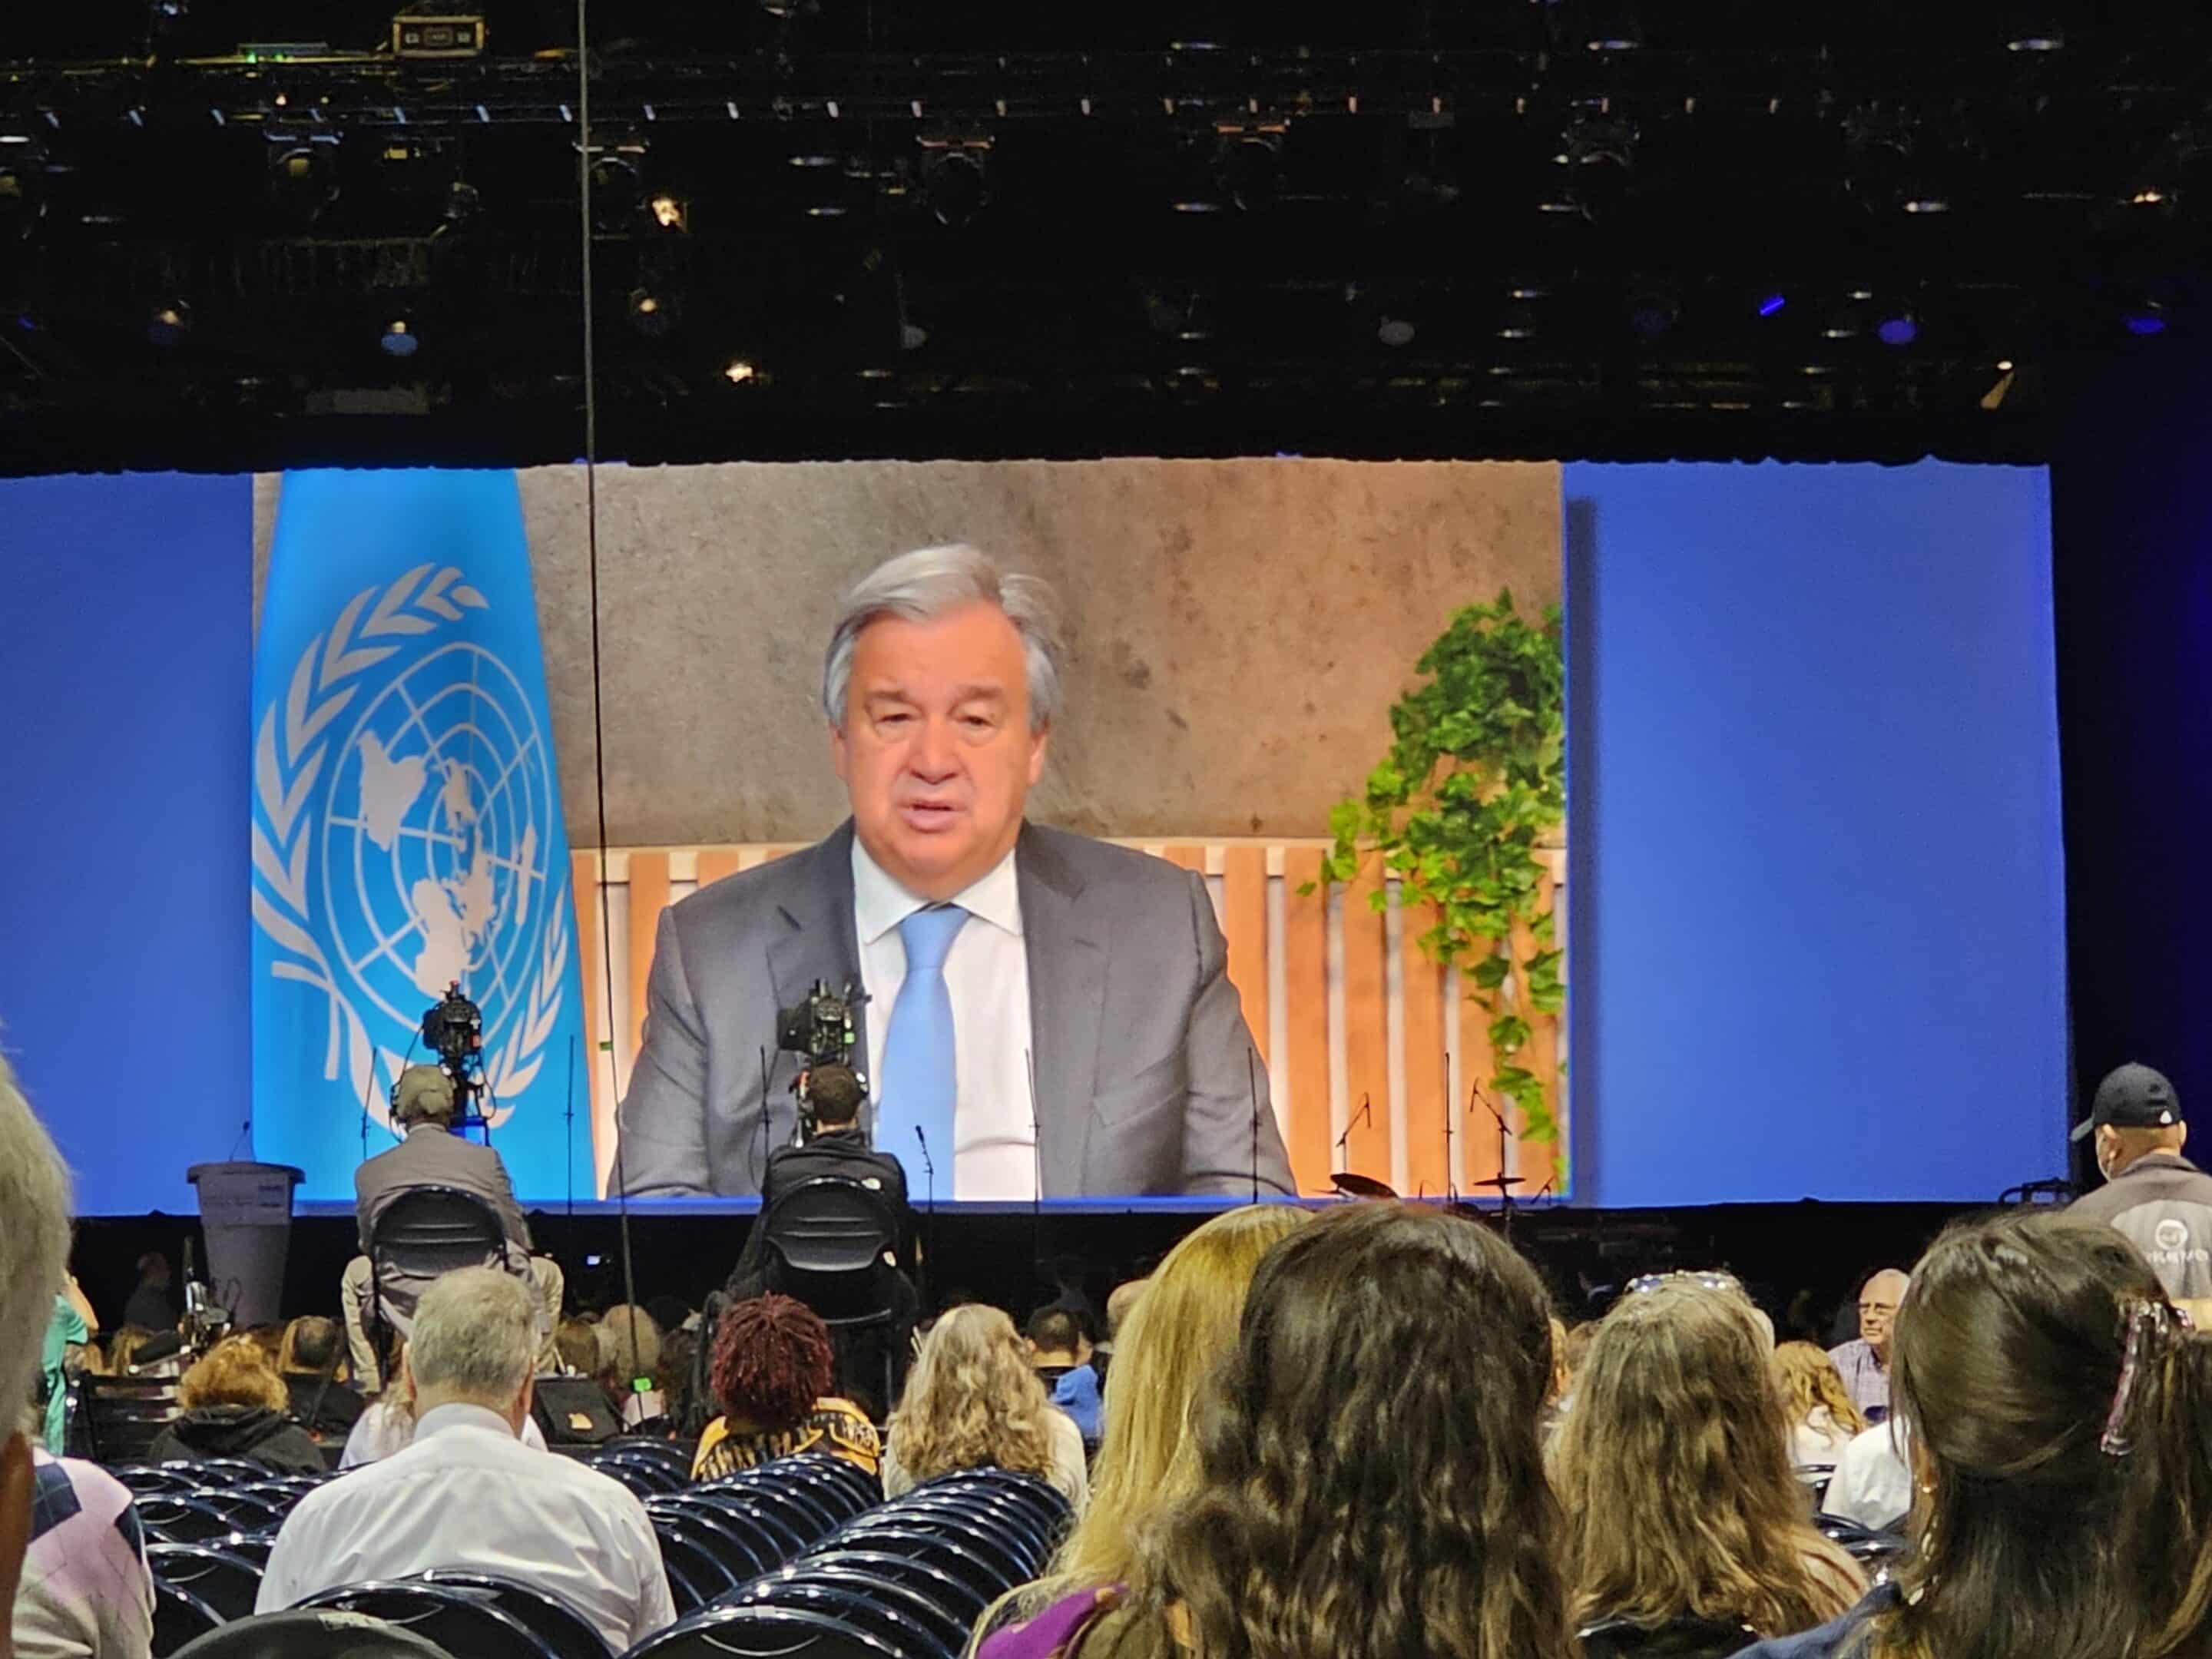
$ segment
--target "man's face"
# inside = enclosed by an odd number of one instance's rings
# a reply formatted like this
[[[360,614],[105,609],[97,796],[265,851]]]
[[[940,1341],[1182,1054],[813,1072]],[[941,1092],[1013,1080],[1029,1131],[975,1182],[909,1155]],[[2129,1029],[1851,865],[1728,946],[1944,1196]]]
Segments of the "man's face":
[[[869,624],[856,640],[842,726],[830,727],[835,765],[848,792],[857,835],[879,867],[915,896],[939,902],[961,892],[1003,860],[1019,834],[1027,790],[1042,775],[1047,734],[1030,732],[1025,654],[1014,624],[995,606],[978,604],[925,623],[887,617]]]
[[[1875,1275],[1861,1292],[1858,1308],[1861,1336],[1880,1352],[1887,1352],[1905,1281],[1901,1275],[1887,1271]]]

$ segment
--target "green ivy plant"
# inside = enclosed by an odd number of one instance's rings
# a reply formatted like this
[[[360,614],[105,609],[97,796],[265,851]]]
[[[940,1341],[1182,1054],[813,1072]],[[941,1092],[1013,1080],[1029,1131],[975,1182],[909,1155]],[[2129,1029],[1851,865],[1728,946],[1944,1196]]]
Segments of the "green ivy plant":
[[[1399,878],[1403,902],[1432,903],[1437,921],[1420,935],[1419,945],[1434,961],[1459,967],[1468,999],[1485,1012],[1493,1066],[1488,1089],[1522,1108],[1524,1139],[1558,1141],[1558,1121],[1543,1081],[1522,1062],[1533,1013],[1558,1014],[1565,1006],[1562,961],[1539,851],[1565,824],[1565,671],[1560,608],[1547,605],[1534,623],[1520,615],[1509,590],[1491,604],[1462,607],[1416,665],[1425,679],[1389,710],[1395,742],[1367,778],[1363,798],[1340,801],[1329,816],[1334,846],[1323,860],[1324,881],[1349,882],[1370,857]],[[1517,958],[1512,944],[1516,924],[1525,924],[1533,950]],[[1389,902],[1380,888],[1370,898],[1378,912]]]

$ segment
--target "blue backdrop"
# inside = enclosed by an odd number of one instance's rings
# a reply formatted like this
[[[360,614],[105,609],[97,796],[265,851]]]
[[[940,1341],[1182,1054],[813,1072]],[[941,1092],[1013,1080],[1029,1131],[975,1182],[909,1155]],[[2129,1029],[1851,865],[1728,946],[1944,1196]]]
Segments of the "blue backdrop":
[[[0,1037],[77,1176],[79,1210],[90,1214],[191,1210],[187,1165],[244,1151],[252,1059],[248,1006],[249,923],[241,898],[247,875],[248,699],[252,667],[252,506],[250,478],[155,475],[10,480],[0,485]]]
[[[1572,878],[1569,960],[1577,1198],[1609,1206],[1797,1199],[1975,1199],[2063,1166],[2065,1009],[2047,488],[2040,471],[1917,467],[1568,467]],[[240,1152],[253,1073],[248,824],[252,791],[250,482],[144,476],[0,483],[0,775],[9,794],[0,820],[0,1021],[28,1086],[78,1171],[84,1213],[188,1208],[187,1164]]]
[[[1566,471],[1570,653],[1571,1033],[1577,1198],[1610,1206],[1759,1200],[1973,1200],[2063,1170],[2066,1082],[2063,914],[2047,480],[2041,470],[1917,466],[1571,465]]]

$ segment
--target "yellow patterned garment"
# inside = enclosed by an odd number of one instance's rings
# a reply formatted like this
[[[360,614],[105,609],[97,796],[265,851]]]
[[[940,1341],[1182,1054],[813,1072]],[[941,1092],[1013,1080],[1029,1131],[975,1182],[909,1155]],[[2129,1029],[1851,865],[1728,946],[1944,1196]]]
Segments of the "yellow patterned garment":
[[[792,1428],[776,1432],[758,1431],[744,1420],[720,1416],[707,1425],[691,1470],[693,1480],[703,1480],[749,1469],[780,1457],[811,1451],[838,1456],[872,1477],[880,1476],[881,1442],[876,1428],[858,1406],[841,1398],[818,1398],[811,1413]]]

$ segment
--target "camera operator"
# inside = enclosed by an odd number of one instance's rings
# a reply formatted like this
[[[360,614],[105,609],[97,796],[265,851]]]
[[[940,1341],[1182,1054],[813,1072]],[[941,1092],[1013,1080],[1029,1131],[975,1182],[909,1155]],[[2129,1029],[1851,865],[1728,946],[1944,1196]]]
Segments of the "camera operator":
[[[897,1158],[872,1148],[860,1120],[865,1093],[855,1073],[843,1064],[817,1065],[805,1075],[812,1124],[799,1144],[776,1148],[769,1152],[761,1188],[763,1220],[780,1196],[805,1181],[825,1178],[847,1181],[879,1193],[898,1223],[896,1267],[904,1269],[912,1264],[912,1231],[904,1169]],[[765,1244],[763,1227],[757,1218],[731,1279],[732,1298],[743,1300],[760,1294]]]
[[[428,1187],[454,1188],[482,1199],[499,1217],[504,1236],[504,1265],[507,1270],[531,1284],[540,1304],[541,1340],[556,1323],[565,1286],[560,1268],[549,1259],[532,1256],[532,1237],[498,1152],[453,1133],[457,1097],[452,1079],[436,1066],[417,1065],[405,1069],[392,1092],[392,1120],[404,1135],[399,1144],[365,1161],[356,1172],[359,1255],[349,1265],[343,1278],[343,1303],[356,1376],[365,1390],[374,1393],[380,1387],[380,1370],[367,1330],[374,1300],[369,1253],[376,1225],[395,1200],[410,1189]],[[404,1334],[416,1301],[430,1280],[388,1265],[381,1294],[386,1315]]]

